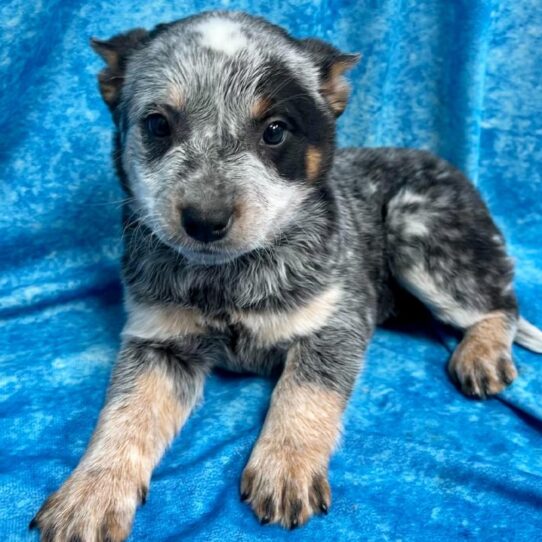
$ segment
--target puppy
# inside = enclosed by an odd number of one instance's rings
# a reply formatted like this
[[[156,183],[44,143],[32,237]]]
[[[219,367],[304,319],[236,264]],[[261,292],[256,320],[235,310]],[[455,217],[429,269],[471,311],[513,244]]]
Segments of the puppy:
[[[465,394],[481,399],[501,392],[517,375],[510,351],[513,340],[542,352],[542,333],[519,317],[512,281],[513,271],[502,237],[475,188],[457,169],[426,152],[400,149],[334,149],[335,121],[346,106],[348,91],[345,74],[359,59],[316,39],[297,40],[265,20],[240,13],[208,12],[147,31],[136,29],[106,41],[92,40],[92,47],[108,64],[98,77],[100,90],[115,122],[114,161],[125,193],[123,274],[128,319],[105,406],[85,456],[64,485],[45,502],[30,525],[40,529],[42,541],[122,541],[128,536],[137,505],[144,503],[153,469],[201,396],[205,377],[214,366],[266,374],[281,371],[262,431],[242,476],[240,492],[262,523],[278,523],[290,529],[305,523],[314,513],[327,513],[331,500],[327,474],[329,459],[340,432],[341,416],[361,368],[364,351],[376,325],[395,311],[396,292],[402,289],[421,300],[437,318],[464,331],[464,338],[449,362],[449,374]]]

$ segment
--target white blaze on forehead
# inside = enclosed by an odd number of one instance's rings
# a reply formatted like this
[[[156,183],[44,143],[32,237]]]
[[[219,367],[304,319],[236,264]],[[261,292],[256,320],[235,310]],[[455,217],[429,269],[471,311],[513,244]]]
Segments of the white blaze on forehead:
[[[247,39],[243,32],[240,24],[236,22],[220,18],[214,18],[212,19],[203,21],[196,26],[195,30],[200,34],[200,38],[199,42],[201,46],[210,48],[214,50],[222,52],[229,55],[233,55],[248,45]]]

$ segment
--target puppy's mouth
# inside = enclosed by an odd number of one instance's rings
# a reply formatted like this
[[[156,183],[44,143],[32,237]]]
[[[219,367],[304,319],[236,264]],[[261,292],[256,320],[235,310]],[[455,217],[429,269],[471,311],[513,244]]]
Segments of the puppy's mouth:
[[[212,265],[221,265],[232,261],[249,251],[228,246],[227,240],[223,240],[217,243],[211,243],[207,244],[188,239],[183,235],[178,232],[172,233],[163,228],[155,226],[152,230],[154,235],[163,243],[185,258],[190,263],[209,266]]]
[[[188,248],[177,245],[175,248],[191,263],[202,265],[221,265],[232,261],[243,254],[244,252],[225,250],[213,250],[206,248],[197,249],[193,248]]]

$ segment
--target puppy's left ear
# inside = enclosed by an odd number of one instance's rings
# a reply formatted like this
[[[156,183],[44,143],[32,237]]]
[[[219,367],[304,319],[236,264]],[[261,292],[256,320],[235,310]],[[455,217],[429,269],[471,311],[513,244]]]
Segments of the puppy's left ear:
[[[299,41],[303,49],[310,54],[319,69],[320,75],[320,91],[328,103],[332,111],[336,117],[340,116],[343,112],[347,104],[350,88],[348,83],[344,75],[346,71],[354,67],[361,58],[361,54],[354,54],[344,53],[333,46],[319,39],[310,38]]]
[[[99,86],[102,97],[109,108],[113,113],[120,101],[121,90],[124,80],[124,76],[127,62],[131,54],[140,47],[147,41],[149,34],[147,31],[141,28],[137,28],[128,32],[114,36],[108,40],[100,40],[95,38],[91,38],[90,43],[93,50],[105,61],[107,65],[98,75]]]

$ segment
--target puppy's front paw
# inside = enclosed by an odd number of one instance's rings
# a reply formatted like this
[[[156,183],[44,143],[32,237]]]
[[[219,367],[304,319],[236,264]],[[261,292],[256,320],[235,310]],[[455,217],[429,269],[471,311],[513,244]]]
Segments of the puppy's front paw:
[[[511,348],[475,338],[466,337],[454,353],[448,367],[451,378],[460,388],[465,395],[473,397],[482,398],[497,394],[507,387],[517,376],[517,371],[511,357]]]
[[[311,457],[311,453],[286,446],[280,447],[264,443],[258,443],[242,476],[241,487],[241,498],[248,501],[262,524],[271,523],[279,523],[287,528],[293,529],[303,524],[315,513],[327,513],[331,500],[330,488],[327,479],[327,465]]]
[[[137,484],[114,471],[86,472],[75,471],[62,487],[47,499],[30,524],[31,529],[38,528],[41,532],[41,542],[121,542],[128,537],[138,502],[144,502],[146,495],[146,487]]]

